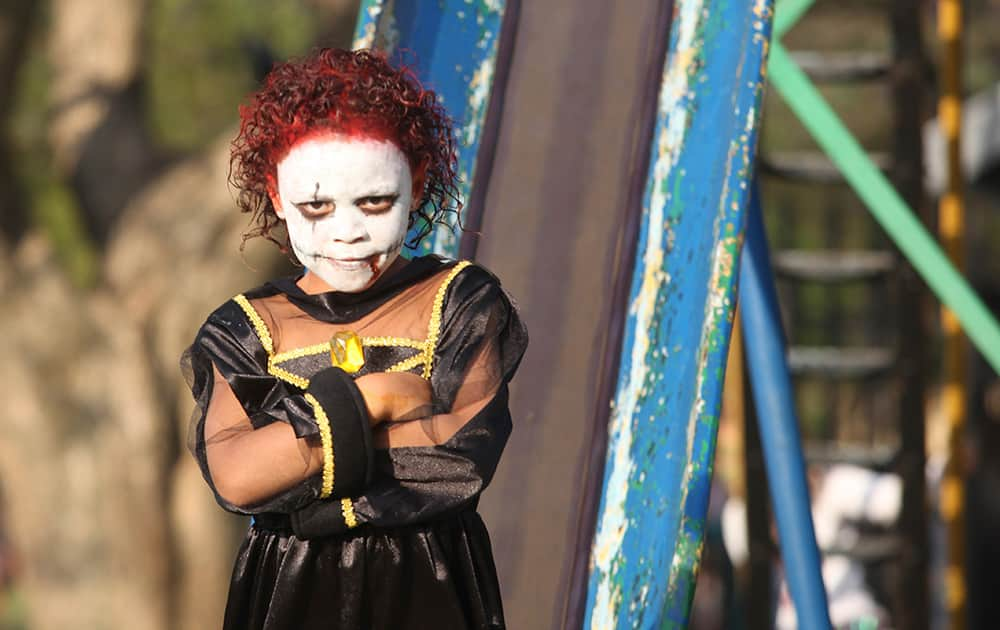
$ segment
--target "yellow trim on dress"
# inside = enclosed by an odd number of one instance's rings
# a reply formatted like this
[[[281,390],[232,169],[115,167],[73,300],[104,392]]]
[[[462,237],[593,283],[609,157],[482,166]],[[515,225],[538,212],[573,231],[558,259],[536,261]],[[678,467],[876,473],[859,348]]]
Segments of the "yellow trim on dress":
[[[309,380],[294,373],[279,365],[284,362],[308,356],[328,353],[330,349],[329,343],[322,343],[281,352],[268,356],[268,372],[274,376],[303,389],[308,388]],[[426,351],[426,341],[393,337],[360,337],[363,347],[409,347],[420,351],[416,356],[405,359],[385,371],[395,372],[408,370],[418,366],[425,361]],[[406,367],[400,367],[405,363]]]
[[[461,261],[454,267],[441,284],[435,296],[429,325],[425,351],[426,361],[424,365],[423,375],[424,379],[430,379],[433,365],[433,359],[439,335],[444,301],[449,285],[463,269],[471,264],[469,261]]]
[[[268,364],[268,373],[303,390],[307,389],[311,380],[293,373],[275,364],[272,357],[269,357]]]
[[[432,306],[432,310],[428,326],[428,337],[424,340],[387,336],[361,337],[362,345],[372,347],[409,347],[420,351],[417,355],[403,360],[388,368],[385,372],[403,372],[423,365],[422,378],[430,380],[433,367],[433,359],[440,332],[444,301],[450,284],[461,271],[472,263],[468,261],[460,261],[449,272],[438,288]],[[309,379],[293,373],[278,364],[302,357],[329,352],[330,347],[329,343],[316,344],[275,353],[273,339],[267,326],[260,314],[256,311],[245,295],[240,294],[233,298],[246,314],[268,356],[267,372],[274,376],[301,389],[306,389],[309,385]]]
[[[235,296],[234,300],[244,311],[253,326],[260,341],[263,347],[269,356],[273,355],[273,340],[264,320],[254,308],[246,297],[242,294]]]
[[[402,360],[384,370],[386,372],[404,372],[419,366],[427,361],[429,343],[425,341],[403,338],[379,337],[361,337],[363,347],[405,347],[419,350],[418,354]],[[317,344],[317,345],[276,354],[272,358],[272,364],[269,370],[287,381],[296,383],[308,381],[278,366],[278,363],[289,360],[328,352],[328,344]]]
[[[322,474],[322,482],[320,494],[320,498],[327,498],[332,494],[334,483],[334,457],[331,428],[329,418],[319,401],[311,393],[306,393],[303,398],[312,406],[319,430],[323,457]]]
[[[354,510],[353,501],[349,498],[344,498],[341,500],[342,514],[346,524],[349,529],[356,527],[358,524]]]
[[[288,350],[274,354],[271,358],[273,362],[278,363],[296,359],[311,355],[327,353],[330,349],[329,342]]]
[[[426,362],[426,352],[421,350],[421,353],[400,361],[386,369],[385,372],[390,373],[401,372],[405,372],[418,366]]]
[[[362,345],[366,347],[408,347],[424,351],[426,342],[422,340],[396,337],[367,337],[361,336]],[[287,350],[274,354],[272,358],[275,363],[279,363],[312,355],[321,354],[329,352],[329,342]]]

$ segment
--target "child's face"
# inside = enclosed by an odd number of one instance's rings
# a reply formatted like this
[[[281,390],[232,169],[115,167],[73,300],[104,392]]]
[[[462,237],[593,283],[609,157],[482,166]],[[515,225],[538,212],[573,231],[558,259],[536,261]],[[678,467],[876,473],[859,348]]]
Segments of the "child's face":
[[[398,256],[407,233],[408,215],[412,208],[413,181],[407,159],[397,147],[389,141],[332,134],[304,138],[277,165],[277,193],[272,199],[277,215],[285,220],[293,250],[300,261],[333,290],[352,293],[369,288]]]

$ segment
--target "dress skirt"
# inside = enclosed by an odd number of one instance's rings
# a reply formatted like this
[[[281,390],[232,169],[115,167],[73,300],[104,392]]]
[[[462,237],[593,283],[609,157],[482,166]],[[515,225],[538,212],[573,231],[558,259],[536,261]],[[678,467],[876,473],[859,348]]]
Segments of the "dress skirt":
[[[362,526],[340,535],[301,540],[279,518],[258,517],[250,528],[238,554],[231,582],[224,626],[226,630],[420,630],[503,629],[504,625],[499,586],[488,533],[477,511],[469,510],[430,523],[387,529]]]

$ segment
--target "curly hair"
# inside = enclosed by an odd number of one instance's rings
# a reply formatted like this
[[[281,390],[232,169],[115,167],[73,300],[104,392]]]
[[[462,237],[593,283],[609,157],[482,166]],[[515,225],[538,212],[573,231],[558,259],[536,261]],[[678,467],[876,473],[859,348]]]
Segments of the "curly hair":
[[[275,243],[286,253],[290,250],[288,241],[281,243],[270,234],[279,222],[269,193],[276,189],[276,165],[297,142],[311,133],[326,129],[350,135],[363,135],[393,141],[408,159],[411,170],[425,169],[424,189],[420,204],[409,216],[411,228],[418,216],[424,220],[409,244],[413,248],[432,230],[435,223],[448,224],[447,213],[458,213],[461,206],[457,185],[457,157],[452,122],[433,91],[423,87],[410,68],[392,66],[382,52],[371,50],[320,49],[307,57],[278,64],[268,74],[261,89],[252,95],[249,103],[240,107],[241,129],[232,144],[229,180],[238,191],[237,203],[241,211],[250,213],[253,226],[244,236],[244,242],[253,237],[262,236]]]

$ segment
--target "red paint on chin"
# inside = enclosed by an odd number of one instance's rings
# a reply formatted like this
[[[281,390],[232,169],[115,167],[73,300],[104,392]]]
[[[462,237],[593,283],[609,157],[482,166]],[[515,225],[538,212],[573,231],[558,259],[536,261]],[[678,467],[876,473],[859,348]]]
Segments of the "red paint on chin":
[[[370,286],[376,282],[380,275],[381,270],[378,264],[378,256],[373,256],[369,261],[369,267],[372,274],[372,280]]]

